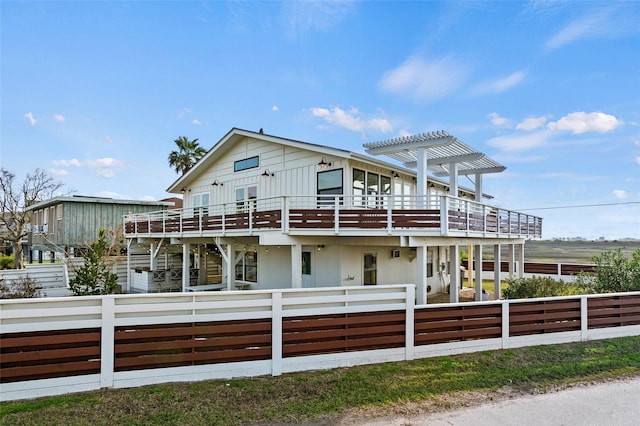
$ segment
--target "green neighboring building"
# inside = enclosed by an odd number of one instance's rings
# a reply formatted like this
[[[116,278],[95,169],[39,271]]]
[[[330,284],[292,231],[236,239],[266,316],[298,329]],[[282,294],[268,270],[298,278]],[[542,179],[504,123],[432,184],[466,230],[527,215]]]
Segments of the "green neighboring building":
[[[42,261],[42,253],[74,253],[76,249],[85,246],[96,239],[100,228],[112,230],[122,226],[124,215],[132,213],[144,213],[165,210],[174,207],[174,201],[158,201],[124,200],[98,197],[78,196],[58,196],[30,206],[28,210],[32,212],[31,229],[29,236],[29,246],[26,252]],[[35,251],[40,252],[34,256]]]

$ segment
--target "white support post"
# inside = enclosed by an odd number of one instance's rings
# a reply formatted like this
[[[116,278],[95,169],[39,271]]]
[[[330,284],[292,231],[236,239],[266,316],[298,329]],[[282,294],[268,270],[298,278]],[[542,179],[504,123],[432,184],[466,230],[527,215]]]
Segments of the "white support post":
[[[131,245],[133,240],[131,239],[127,239],[127,280],[125,289],[123,289],[125,293],[129,292],[131,288]],[[67,278],[67,285],[68,283],[68,276]]]
[[[483,190],[482,185],[482,174],[475,174],[475,201],[481,203],[482,201],[482,194]]]
[[[182,292],[186,292],[186,287],[190,285],[190,243],[183,243],[182,276]]]
[[[509,278],[512,279],[515,277],[515,244],[509,244],[508,247],[509,269]]]
[[[501,291],[501,248],[500,244],[495,244],[494,247],[494,297],[496,300],[500,299]]]
[[[227,270],[227,290],[230,291],[235,287],[235,268],[236,260],[235,249],[233,244],[227,244],[226,250]]]
[[[114,371],[114,362],[115,312],[115,297],[111,295],[106,295],[102,297],[101,337],[101,351],[100,384],[102,388],[113,387]]]
[[[405,360],[411,360],[415,358],[415,329],[414,324],[415,312],[416,288],[410,285],[406,287],[406,302],[405,347]]]
[[[427,304],[427,262],[428,258],[427,253],[428,251],[426,245],[423,244],[416,247],[416,287],[415,291],[418,305],[422,305]]]
[[[449,195],[453,197],[458,197],[458,163],[453,162],[449,164],[449,186],[450,190]]]
[[[525,255],[525,247],[523,242],[520,246],[519,251],[519,259],[518,263],[517,274],[519,278],[523,278],[524,276]]]
[[[295,244],[291,246],[291,272],[292,288],[302,288],[302,246],[299,244]]]
[[[416,193],[418,197],[418,202],[417,209],[424,209],[426,205],[427,189],[427,150],[423,147],[418,147],[416,151],[417,163],[417,180]]]
[[[282,295],[282,291],[273,291],[272,294],[272,376],[278,376],[282,374],[282,355],[283,351],[282,348],[283,342],[282,335],[283,331],[282,322],[283,316]]]
[[[149,267],[151,271],[155,271],[156,269],[156,260],[155,256],[156,252],[156,246],[155,242],[151,242],[150,245],[150,249],[149,253],[150,257]]]
[[[289,232],[289,203],[288,198],[289,197],[286,196],[282,197],[281,216],[281,226],[283,234],[288,234]]]
[[[459,299],[460,273],[460,260],[459,249],[457,245],[451,245],[450,248],[450,284],[449,288],[450,296],[450,303],[459,303]]]
[[[483,289],[483,284],[482,275],[483,270],[482,265],[482,245],[476,245],[474,251],[475,273],[475,301],[482,301]]]

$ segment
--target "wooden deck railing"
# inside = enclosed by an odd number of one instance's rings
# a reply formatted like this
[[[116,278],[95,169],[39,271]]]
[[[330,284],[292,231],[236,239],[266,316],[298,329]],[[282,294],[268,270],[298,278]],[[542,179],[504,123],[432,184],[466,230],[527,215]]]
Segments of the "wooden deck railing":
[[[415,196],[337,196],[288,196],[195,208],[126,215],[124,219],[125,235],[132,237],[146,235],[163,235],[192,233],[219,235],[237,231],[248,232],[271,230],[280,230],[286,233],[292,233],[315,230],[336,233],[347,231],[364,231],[384,234],[401,233],[412,231],[442,235],[499,235],[538,238],[542,233],[542,221],[539,217],[513,211],[501,209],[467,200],[446,196],[419,197]]]

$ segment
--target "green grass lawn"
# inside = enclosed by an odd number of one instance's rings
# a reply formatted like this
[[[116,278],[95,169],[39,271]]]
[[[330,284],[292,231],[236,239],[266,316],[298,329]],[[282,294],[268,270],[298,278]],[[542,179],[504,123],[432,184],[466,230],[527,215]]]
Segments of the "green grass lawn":
[[[274,377],[158,385],[127,389],[114,389],[0,404],[0,424],[5,425],[186,425],[292,424],[313,421],[331,422],[338,416],[358,410],[391,413],[405,413],[409,404],[432,402],[441,408],[453,408],[470,393],[481,395],[480,401],[488,401],[506,389],[527,393],[540,392],[578,382],[610,379],[640,375],[640,336],[617,339],[494,351],[322,371],[290,374]]]

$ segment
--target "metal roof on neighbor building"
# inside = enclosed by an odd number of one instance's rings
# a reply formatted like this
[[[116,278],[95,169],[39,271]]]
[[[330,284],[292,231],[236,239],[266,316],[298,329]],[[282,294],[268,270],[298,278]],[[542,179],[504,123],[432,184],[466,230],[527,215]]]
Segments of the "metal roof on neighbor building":
[[[458,163],[458,175],[466,175],[490,173],[498,173],[504,171],[506,167],[472,148],[444,131],[433,132],[396,138],[383,141],[364,144],[367,153],[371,155],[385,155],[402,163],[405,167],[415,169],[417,165],[417,148],[425,148],[427,159],[427,168],[436,176],[449,176],[449,164]]]

